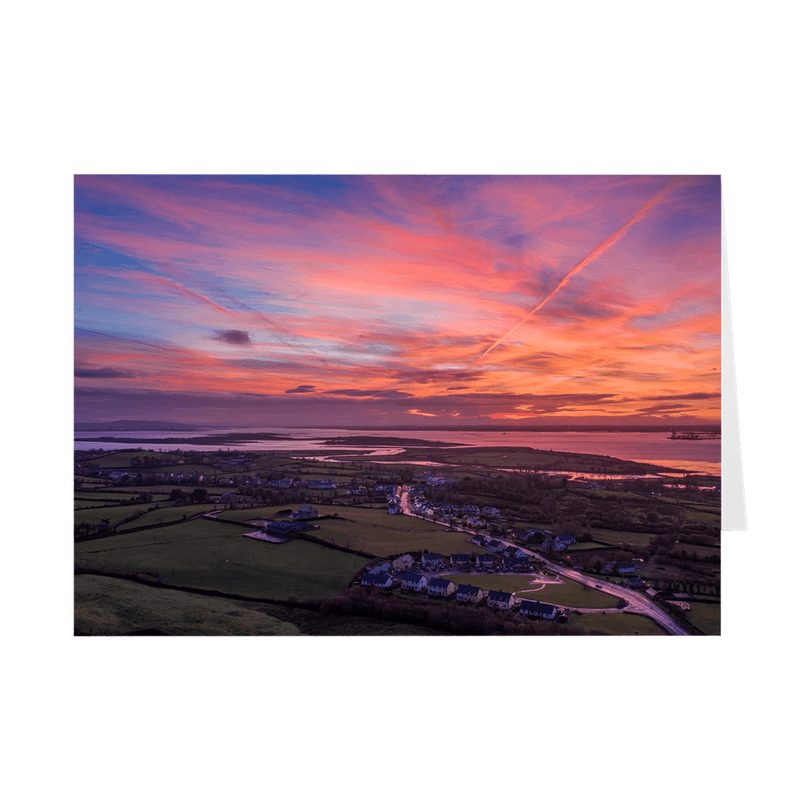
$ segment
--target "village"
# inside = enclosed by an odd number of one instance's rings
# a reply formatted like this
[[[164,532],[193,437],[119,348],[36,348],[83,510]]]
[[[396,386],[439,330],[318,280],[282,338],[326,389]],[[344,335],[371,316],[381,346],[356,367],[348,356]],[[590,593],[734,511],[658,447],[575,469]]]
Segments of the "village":
[[[188,523],[197,531],[203,519],[246,540],[257,541],[267,548],[303,542],[360,556],[364,564],[345,577],[345,591],[358,590],[431,603],[450,603],[551,622],[563,622],[573,615],[645,614],[673,633],[683,629],[679,623],[707,610],[709,600],[718,600],[718,582],[694,553],[713,560],[712,538],[690,521],[684,534],[676,533],[675,505],[660,497],[670,479],[637,486],[614,477],[596,481],[543,472],[518,476],[477,469],[417,472],[404,463],[389,467],[367,462],[328,464],[287,453],[257,454],[232,451],[200,452],[75,451],[76,543]],[[633,514],[642,505],[674,514],[667,518],[652,512]],[[702,542],[690,552],[678,551],[679,542]],[[252,556],[270,563],[278,556],[253,551]],[[692,497],[692,487],[670,491]],[[632,510],[614,501],[624,497]]]

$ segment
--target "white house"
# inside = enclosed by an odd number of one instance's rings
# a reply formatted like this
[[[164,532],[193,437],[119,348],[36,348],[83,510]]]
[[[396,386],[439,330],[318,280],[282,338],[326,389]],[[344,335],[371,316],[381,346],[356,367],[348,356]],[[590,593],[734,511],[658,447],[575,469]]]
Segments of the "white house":
[[[552,548],[555,550],[563,550],[574,544],[576,544],[577,540],[574,535],[568,534],[559,534],[552,539]]]
[[[433,578],[428,581],[427,588],[428,595],[449,596],[455,592],[456,586],[452,581],[440,578]]]
[[[524,615],[547,619],[555,619],[558,609],[553,605],[536,601],[522,600],[519,609],[519,613]]]
[[[401,573],[396,577],[400,582],[403,589],[419,592],[423,591],[426,588],[428,581],[427,577],[419,573],[407,571]]]
[[[412,555],[406,554],[395,559],[391,562],[393,570],[405,570],[410,569],[413,565],[414,561]]]
[[[482,588],[466,584],[459,584],[456,589],[456,600],[462,602],[469,602],[477,604],[483,599],[484,593]]]
[[[427,569],[437,569],[443,565],[443,559],[440,553],[427,553],[422,555],[421,560],[422,566]]]
[[[496,608],[506,610],[510,609],[515,605],[514,596],[510,593],[494,590],[490,590],[487,597],[487,605],[492,608]]]
[[[394,582],[390,575],[383,573],[367,573],[361,577],[361,584],[367,586],[374,586],[386,589],[391,587]]]
[[[318,517],[319,513],[316,509],[309,505],[306,505],[295,511],[291,514],[293,519],[309,519]]]

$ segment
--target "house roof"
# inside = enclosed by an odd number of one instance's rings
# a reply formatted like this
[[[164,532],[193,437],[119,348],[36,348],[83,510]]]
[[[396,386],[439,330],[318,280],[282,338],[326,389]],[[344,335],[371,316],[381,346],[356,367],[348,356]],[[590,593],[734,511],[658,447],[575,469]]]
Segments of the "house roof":
[[[511,593],[504,592],[497,590],[490,590],[488,594],[488,599],[504,602],[510,601],[512,597]]]
[[[555,606],[537,601],[526,600],[522,600],[519,608],[520,612],[533,612],[546,614],[550,615],[557,610]]]
[[[456,591],[459,594],[477,595],[481,591],[480,587],[474,586],[467,584],[458,584]]]
[[[428,588],[434,587],[433,588],[447,589],[452,583],[452,581],[446,579],[438,578],[433,578],[428,581]]]
[[[399,573],[397,577],[399,580],[404,581],[416,583],[420,581],[424,576],[419,573],[414,572],[410,571],[404,571]]]

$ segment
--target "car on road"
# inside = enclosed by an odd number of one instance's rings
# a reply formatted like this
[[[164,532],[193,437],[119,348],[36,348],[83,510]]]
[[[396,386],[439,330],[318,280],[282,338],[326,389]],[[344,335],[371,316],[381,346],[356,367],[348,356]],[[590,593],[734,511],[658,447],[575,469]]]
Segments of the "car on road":
[[[600,586],[602,585],[598,583],[594,585],[597,587],[595,588],[603,588]]]

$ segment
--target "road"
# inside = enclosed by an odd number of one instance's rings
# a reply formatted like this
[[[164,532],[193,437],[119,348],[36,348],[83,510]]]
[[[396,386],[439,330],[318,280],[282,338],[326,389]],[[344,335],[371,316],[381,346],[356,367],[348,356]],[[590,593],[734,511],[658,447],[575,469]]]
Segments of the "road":
[[[671,635],[690,635],[669,615],[647,597],[638,592],[601,579],[594,575],[590,576],[552,562],[532,550],[498,536],[492,538],[501,539],[540,562],[544,567],[561,576],[625,600],[629,604],[625,610],[651,618]],[[401,487],[400,504],[404,514],[411,516],[419,516],[411,513],[407,487]],[[468,530],[454,527],[454,529],[464,533],[474,533]]]

